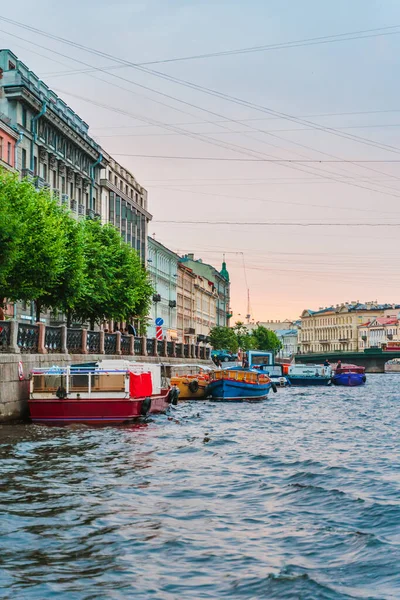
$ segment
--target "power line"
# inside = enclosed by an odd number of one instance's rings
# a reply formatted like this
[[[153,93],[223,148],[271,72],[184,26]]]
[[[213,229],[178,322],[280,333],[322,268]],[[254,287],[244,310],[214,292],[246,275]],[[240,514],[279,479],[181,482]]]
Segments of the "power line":
[[[257,105],[253,105],[245,101],[239,101],[233,97],[229,97],[226,95],[215,92],[215,90],[209,90],[208,88],[204,88],[191,83],[180,80],[176,78],[171,78],[159,72],[141,67],[138,66],[134,63],[127,62],[107,54],[94,49],[88,48],[80,44],[75,43],[60,37],[52,35],[32,27],[14,22],[22,27],[31,31],[34,31],[52,39],[55,39],[62,42],[77,48],[79,48],[92,53],[98,56],[104,56],[121,63],[126,65],[131,66],[140,70],[168,80],[173,81],[182,85],[203,91],[208,89],[207,93],[211,93],[211,95],[215,95],[218,97],[225,97],[230,99],[239,103],[241,102],[247,105],[257,107]],[[322,128],[316,125],[311,122],[307,121],[306,123],[311,124],[314,128],[318,128],[326,131],[330,133],[335,133],[335,135],[349,139],[363,140],[363,143],[367,143],[371,145],[385,149],[385,148],[392,148],[390,151],[398,151],[393,149],[394,147],[390,147],[386,145],[380,145],[365,139],[358,136],[350,136],[346,134],[341,134],[337,131],[332,128]],[[250,152],[255,153],[259,155],[263,154],[258,151],[253,150],[248,148],[244,148],[235,144],[223,145],[219,143],[215,140],[206,136],[202,136],[198,133],[196,139],[200,139],[209,143],[213,143],[213,145],[218,145],[221,147],[225,147],[225,149],[229,149],[237,151],[235,148],[238,148],[240,152],[248,154]],[[348,185],[352,185],[353,187],[357,187],[380,193],[387,195],[394,195],[392,194],[388,194],[383,191],[370,188],[353,183],[352,182],[344,181]],[[138,85],[154,92],[166,96],[158,91],[136,83],[114,75],[111,76],[116,77],[125,80],[134,85]],[[279,139],[283,139],[286,143],[288,140],[279,136],[274,135],[260,129],[255,129],[250,127],[250,129],[254,129],[256,131],[270,135]],[[222,116],[212,112],[197,106],[188,103],[192,106],[200,110],[213,114],[217,116]],[[291,117],[282,113],[278,113],[269,109],[265,109],[265,111],[274,114],[281,114],[285,119]],[[191,133],[186,130],[180,130],[185,135],[191,137],[195,137],[195,134]],[[290,143],[306,148],[310,150],[316,150],[307,146],[291,141]],[[189,104],[178,99],[171,96],[167,96],[179,102],[183,102],[185,104]],[[82,64],[93,67],[76,59],[71,59]],[[332,176],[336,174],[328,171],[328,172],[331,176],[330,179],[334,180]],[[399,179],[398,177],[391,175],[386,175],[394,179]],[[320,177],[324,178],[324,176],[317,172],[316,175]],[[106,72],[104,69],[98,68],[93,69]],[[298,167],[290,167],[299,170],[303,170]],[[259,142],[262,141],[255,138],[249,138],[254,139]],[[395,189],[388,186],[382,186],[391,189]],[[128,91],[132,93],[132,90],[125,90]],[[259,111],[259,107],[255,109]],[[306,171],[302,171],[310,173],[310,171]],[[163,126],[168,129],[165,125],[161,125]],[[378,174],[380,172],[375,170]],[[232,123],[234,121],[231,119]],[[246,137],[251,137],[247,135]],[[59,54],[61,53],[55,52]],[[35,42],[29,42],[34,43]]]
[[[183,160],[227,161],[252,162],[290,163],[297,163],[301,164],[306,163],[354,163],[358,164],[367,163],[399,163],[400,159],[333,159],[329,160],[323,159],[307,159],[259,158],[248,159],[242,158],[209,157],[202,156],[198,157],[194,156],[185,156],[181,155],[176,156],[160,155],[130,154],[124,153],[112,153],[116,156],[124,156],[144,158]],[[64,91],[67,94],[73,95],[68,92]]]
[[[256,222],[234,221],[219,221],[181,220],[170,220],[154,219],[153,223],[177,224],[188,225],[225,225],[229,226],[233,225],[250,226],[285,226],[308,227],[400,227],[400,223],[370,223],[359,223],[339,222],[335,223],[329,222],[274,222],[260,221]]]

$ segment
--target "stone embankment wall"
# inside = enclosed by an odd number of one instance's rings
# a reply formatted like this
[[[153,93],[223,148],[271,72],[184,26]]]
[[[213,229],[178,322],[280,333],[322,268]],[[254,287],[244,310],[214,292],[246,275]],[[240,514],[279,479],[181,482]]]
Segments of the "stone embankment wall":
[[[29,379],[29,374],[32,369],[50,367],[54,365],[67,366],[71,364],[92,362],[107,359],[123,359],[134,360],[135,362],[162,363],[168,365],[187,363],[187,364],[203,362],[208,365],[211,361],[199,361],[199,359],[182,359],[172,358],[144,357],[138,356],[132,357],[85,354],[69,355],[71,354],[0,354],[0,422],[15,420],[28,417]],[[22,363],[24,379],[19,379],[19,362]]]

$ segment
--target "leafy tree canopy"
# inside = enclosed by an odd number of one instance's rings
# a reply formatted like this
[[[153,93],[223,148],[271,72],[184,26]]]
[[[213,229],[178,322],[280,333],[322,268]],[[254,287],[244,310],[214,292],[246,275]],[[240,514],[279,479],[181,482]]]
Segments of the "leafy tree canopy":
[[[237,337],[233,329],[226,327],[220,326],[216,326],[210,330],[210,338],[211,344],[214,349],[222,349],[227,350],[231,352],[236,352],[239,346]]]
[[[269,330],[263,326],[258,326],[257,328],[253,329],[252,334],[254,349],[263,351],[267,351],[278,352],[282,347],[282,345],[274,331]]]

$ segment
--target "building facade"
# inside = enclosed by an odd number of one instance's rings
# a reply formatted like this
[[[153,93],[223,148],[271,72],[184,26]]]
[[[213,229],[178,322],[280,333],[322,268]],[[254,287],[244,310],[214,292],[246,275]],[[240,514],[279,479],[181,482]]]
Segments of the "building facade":
[[[279,358],[290,358],[295,355],[298,351],[298,331],[297,327],[292,329],[279,329],[274,331],[282,345],[282,347],[278,354]]]
[[[216,294],[216,315],[215,324],[218,326],[229,326],[232,313],[230,306],[230,280],[225,261],[223,261],[221,271],[219,271],[214,267],[204,262],[200,259],[195,260],[194,254],[187,254],[181,258],[181,262],[191,269],[197,275],[206,279],[213,284]]]
[[[0,112],[0,166],[8,170],[14,170],[15,164],[16,145],[18,138],[18,133],[9,125],[10,121],[5,116],[3,120]]]
[[[374,319],[359,326],[358,331],[358,342],[359,350],[363,350],[371,348],[380,348],[384,347],[389,343],[398,342],[400,346],[400,322],[398,317],[382,317]]]
[[[177,291],[177,325],[178,341],[186,343],[195,343],[195,309],[196,301],[195,288],[196,274],[186,264],[180,261],[178,264]]]
[[[10,50],[0,50],[0,112],[9,119],[10,125],[18,134],[13,167],[20,172],[22,177],[30,177],[37,188],[48,187],[54,195],[76,215],[100,216],[100,170],[106,166],[106,160],[100,146],[89,136],[87,124],[60,98],[23,63]]]
[[[245,324],[245,327],[250,331],[251,331],[259,326],[262,326],[271,331],[277,332],[279,330],[288,330],[296,327],[295,323],[288,319],[283,321],[278,320],[258,321]]]
[[[388,304],[379,304],[375,302],[360,303],[354,302],[319,309],[318,311],[304,310],[301,316],[301,327],[299,335],[299,352],[304,353],[315,353],[341,351],[359,351],[359,337],[358,330],[361,325],[381,317],[390,316],[390,312],[397,310],[395,306]]]
[[[118,229],[124,241],[136,249],[143,263],[146,264],[147,256],[148,224],[152,217],[148,211],[147,191],[142,187],[128,170],[115,161],[112,157],[108,157],[108,166],[101,169],[100,183],[101,187],[101,213],[103,223],[111,223]]]
[[[210,329],[216,326],[218,297],[218,294],[213,283],[207,279],[196,274],[194,286],[195,294],[194,337],[195,335],[195,343],[204,342],[209,342],[209,337]]]
[[[150,274],[154,289],[148,327],[147,332],[149,337],[155,337],[156,333],[156,319],[160,317],[165,321],[162,326],[163,330],[163,337],[171,341],[178,341],[177,322],[177,298],[178,276],[178,266],[179,256],[151,237],[148,240],[148,270]]]

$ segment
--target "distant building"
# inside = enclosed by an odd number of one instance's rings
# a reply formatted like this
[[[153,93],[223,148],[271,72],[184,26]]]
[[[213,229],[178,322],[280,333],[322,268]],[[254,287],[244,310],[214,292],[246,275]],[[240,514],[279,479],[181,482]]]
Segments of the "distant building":
[[[245,325],[248,330],[251,331],[259,326],[263,326],[267,329],[275,332],[279,330],[288,330],[292,328],[297,328],[294,322],[288,319],[282,321],[278,320],[273,320],[252,322]]]
[[[358,344],[359,350],[362,350],[372,348],[381,348],[392,342],[399,342],[400,346],[400,322],[398,317],[378,317],[359,326],[358,331]]]
[[[301,328],[299,336],[299,352],[304,353],[316,353],[338,351],[359,351],[359,336],[358,329],[360,325],[374,320],[380,317],[389,316],[392,312],[396,313],[398,306],[373,302],[360,303],[352,302],[320,309],[316,311],[308,309],[303,311],[301,318]]]
[[[147,333],[149,337],[155,337],[156,333],[156,325],[155,320],[161,317],[164,322],[162,326],[163,330],[163,334],[166,339],[172,341],[178,339],[177,324],[177,296],[178,274],[178,266],[179,256],[169,249],[153,238],[148,237],[148,270],[151,276],[154,289]]]
[[[275,333],[282,345],[282,349],[279,351],[278,356],[282,358],[289,358],[296,354],[298,350],[298,328],[293,328],[291,329],[281,329],[275,330]]]
[[[216,326],[229,326],[229,322],[232,315],[230,305],[230,280],[225,261],[223,261],[221,271],[219,271],[211,265],[203,262],[200,258],[195,260],[194,254],[187,254],[181,258],[181,262],[194,272],[193,273],[207,280],[214,286],[214,290],[216,294],[216,317],[215,322]],[[195,319],[201,319],[200,315]]]
[[[195,326],[195,306],[196,302],[195,287],[196,276],[192,269],[182,262],[178,262],[177,294],[177,325],[178,341],[188,343],[194,343],[196,331]]]
[[[118,229],[124,241],[137,251],[144,265],[146,263],[147,255],[148,224],[152,217],[148,211],[147,202],[147,191],[139,184],[131,173],[109,156],[108,166],[102,169],[100,182],[101,188],[101,213],[103,223],[111,223]]]

